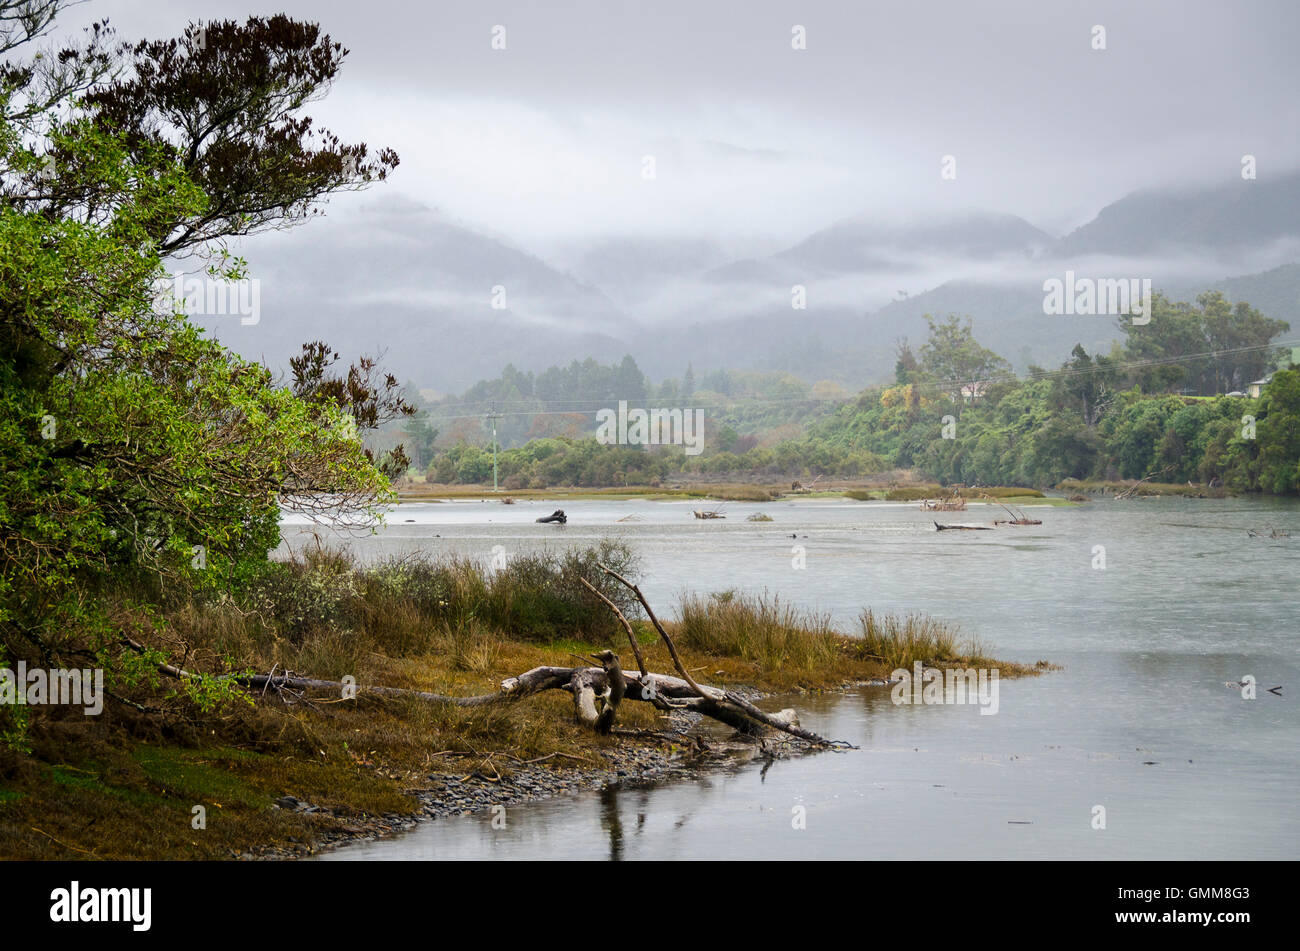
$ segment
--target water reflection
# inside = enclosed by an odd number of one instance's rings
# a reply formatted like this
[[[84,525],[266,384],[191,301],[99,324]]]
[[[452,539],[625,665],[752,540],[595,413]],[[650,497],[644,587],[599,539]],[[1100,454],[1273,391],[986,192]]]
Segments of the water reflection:
[[[623,831],[619,808],[619,790],[615,787],[608,787],[599,793],[601,826],[609,837],[609,860],[617,861],[623,858]]]

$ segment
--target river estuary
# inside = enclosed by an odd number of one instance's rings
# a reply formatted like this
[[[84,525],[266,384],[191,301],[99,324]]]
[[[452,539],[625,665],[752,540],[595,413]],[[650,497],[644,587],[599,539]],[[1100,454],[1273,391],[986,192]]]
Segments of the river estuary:
[[[692,518],[700,503],[672,500],[459,501],[401,504],[378,535],[348,542],[365,559],[418,550],[490,559],[495,545],[507,554],[620,536],[640,553],[645,595],[667,616],[680,591],[763,590],[829,614],[848,632],[864,606],[887,612],[924,612],[958,624],[999,659],[1060,663],[1064,670],[1030,678],[1000,680],[997,714],[981,715],[977,704],[895,705],[886,687],[791,699],[808,729],[858,744],[861,749],[743,765],[692,781],[594,792],[509,809],[505,829],[493,827],[491,813],[426,822],[403,836],[340,848],[326,859],[583,858],[719,859],[1044,858],[1296,858],[1300,853],[1300,721],[1294,709],[1300,669],[1296,580],[1300,573],[1300,507],[1293,501],[1152,499],[1028,509],[1043,525],[941,533],[917,504],[863,503],[839,499],[793,499],[767,503],[726,503],[720,521]],[[966,513],[940,514],[940,521],[988,523],[1003,510],[974,504]],[[1224,685],[1247,675],[1259,681],[1256,700]],[[565,527],[533,522],[559,506],[570,516]],[[310,536],[287,522],[287,544],[302,545]],[[774,521],[749,523],[747,516],[761,510]],[[1290,538],[1267,538],[1269,528],[1290,531]]]

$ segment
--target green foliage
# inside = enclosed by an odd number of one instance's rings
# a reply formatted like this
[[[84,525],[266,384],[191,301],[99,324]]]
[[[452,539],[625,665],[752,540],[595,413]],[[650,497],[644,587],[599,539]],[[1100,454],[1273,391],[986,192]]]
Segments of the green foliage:
[[[1149,324],[1134,324],[1127,316],[1118,323],[1125,335],[1123,361],[1146,364],[1135,371],[1135,381],[1144,393],[1186,392],[1205,396],[1244,390],[1249,383],[1263,376],[1278,363],[1279,352],[1268,345],[1277,335],[1290,329],[1286,322],[1270,319],[1244,301],[1232,304],[1218,291],[1209,291],[1198,296],[1196,303],[1172,302],[1159,293],[1153,296]]]
[[[1170,483],[1200,481],[1239,491],[1300,492],[1294,377],[1280,371],[1258,401],[1238,396],[1195,397],[1164,392],[1190,384],[1211,393],[1258,378],[1279,358],[1266,344],[1288,325],[1266,318],[1243,301],[1233,305],[1216,292],[1201,295],[1194,306],[1155,297],[1150,325],[1126,325],[1127,341],[1106,355],[1091,355],[1079,344],[1057,371],[1033,368],[1029,380],[1014,380],[1005,361],[974,340],[969,322],[929,319],[930,335],[917,358],[905,341],[898,348],[898,385],[865,390],[854,400],[820,406],[812,416],[802,401],[806,388],[782,405],[804,415],[803,434],[761,445],[738,433],[747,427],[738,403],[719,418],[701,456],[685,456],[679,447],[617,447],[578,438],[537,439],[500,454],[505,487],[654,485],[695,476],[734,481],[814,477],[864,478],[893,469],[913,469],[940,484],[1050,486],[1069,480],[1140,479],[1155,475]],[[490,458],[480,449],[460,444],[439,454],[429,474],[437,482],[484,483],[490,472]],[[703,386],[742,395],[755,385],[755,375],[717,371],[703,377]],[[1247,415],[1257,418],[1257,433],[1248,436]],[[786,385],[769,374],[763,386]],[[1214,351],[1212,359],[1193,355]]]
[[[620,636],[620,626],[606,605],[588,591],[580,579],[586,578],[629,617],[635,617],[639,607],[632,594],[602,573],[597,562],[634,579],[639,569],[633,551],[622,541],[606,539],[594,545],[566,550],[515,554],[502,568],[458,557],[436,560],[419,555],[360,568],[342,551],[316,550],[290,563],[277,564],[257,583],[238,595],[243,610],[265,617],[279,636],[298,646],[328,631],[359,639],[393,657],[431,650],[439,631],[456,634],[483,628],[504,633],[517,640],[551,642],[568,638],[607,643]]]
[[[1267,492],[1293,494],[1300,490],[1300,370],[1277,372],[1261,397],[1260,420],[1258,428],[1259,451],[1258,472],[1260,487]]]
[[[310,120],[296,114],[336,73],[344,52],[312,25],[275,17],[188,30],[180,41],[112,47],[98,25],[87,48],[8,62],[0,72],[0,562],[0,645],[6,657],[55,666],[101,665],[112,688],[140,696],[159,689],[154,671],[163,654],[127,648],[123,636],[165,636],[153,608],[167,597],[208,596],[246,584],[265,570],[267,552],[277,544],[281,505],[309,513],[374,518],[392,495],[378,461],[365,451],[359,433],[401,406],[371,360],[343,377],[299,373],[294,387],[279,386],[268,369],[234,355],[188,321],[176,302],[157,294],[166,255],[186,251],[213,281],[244,280],[244,263],[227,255],[220,240],[295,221],[311,214],[318,195],[382,178],[397,160],[388,152],[367,163],[364,146],[346,147],[328,134],[314,146]],[[179,691],[199,712],[212,712],[239,693],[227,685],[205,681],[180,683]],[[0,38],[6,53],[38,36],[50,20],[8,17]],[[23,726],[11,716],[1,727],[10,743]]]
[[[955,315],[938,324],[932,315],[926,315],[930,337],[921,349],[921,364],[920,377],[933,382],[952,397],[959,413],[964,401],[962,391],[964,387],[1010,376],[1010,364],[992,351],[979,345],[974,339],[969,318],[963,326]],[[899,366],[906,367],[906,351],[900,354]],[[979,393],[971,396],[972,403],[978,401]]]

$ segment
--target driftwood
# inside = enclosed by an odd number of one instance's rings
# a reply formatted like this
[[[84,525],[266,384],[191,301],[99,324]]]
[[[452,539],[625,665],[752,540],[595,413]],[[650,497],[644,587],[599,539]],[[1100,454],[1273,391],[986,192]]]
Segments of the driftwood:
[[[606,573],[630,589],[643,606],[649,619],[664,641],[676,668],[682,679],[705,704],[698,709],[706,715],[738,727],[737,716],[726,705],[737,708],[743,714],[762,724],[782,731],[816,745],[852,748],[851,744],[841,741],[830,741],[800,727],[796,717],[768,714],[733,692],[699,686],[691,677],[681,660],[673,641],[657,618],[638,586],[598,561],[598,566]],[[752,728],[741,732],[752,732]]]
[[[592,668],[578,669],[569,682],[573,694],[576,717],[580,722],[602,734],[610,733],[620,704],[626,692],[626,686],[616,654],[609,650],[605,650],[591,656],[601,661],[604,678],[599,683]]]
[[[1173,466],[1169,466],[1140,480],[1128,489],[1116,495],[1114,500],[1124,500],[1133,496],[1138,488],[1144,483],[1152,479],[1169,471]]]
[[[694,517],[698,519],[722,519],[727,517],[716,510],[693,510]]]
[[[633,653],[637,661],[638,667],[643,677],[647,675],[647,668],[633,629],[630,623],[620,609],[607,597],[585,578],[580,578],[581,583],[607,606],[615,615],[625,630]]]
[[[957,524],[941,524],[936,521],[934,523],[936,530],[940,531],[949,530],[993,530],[992,526]]]
[[[567,524],[567,517],[562,509],[554,511],[550,516],[544,517],[540,517],[535,520],[538,523],[552,523]]]
[[[995,525],[1005,524],[1020,525],[1042,525],[1041,520],[1027,518],[1021,510],[1015,510],[999,501],[993,500],[1013,517],[1008,520],[994,520]]]
[[[349,699],[369,694],[465,707],[478,707],[518,701],[547,690],[564,690],[573,694],[575,717],[580,723],[604,734],[611,733],[622,701],[648,702],[661,709],[691,712],[725,723],[743,734],[756,738],[768,726],[816,746],[828,748],[857,748],[845,741],[829,740],[801,727],[793,708],[770,714],[732,691],[697,683],[684,665],[672,639],[637,586],[602,563],[600,569],[635,594],[668,649],[679,677],[648,671],[630,623],[613,602],[583,578],[583,583],[612,609],[626,631],[640,671],[634,674],[622,669],[617,654],[608,649],[590,656],[602,666],[563,667],[541,666],[502,681],[497,693],[462,697],[411,689],[347,683],[298,676],[288,672],[245,675],[203,675],[166,663],[156,666],[160,673],[181,680],[223,680],[264,694],[271,689],[282,695],[287,691],[325,690]],[[143,655],[145,647],[124,636],[125,645]]]
[[[615,691],[610,684],[610,672],[603,667],[564,667],[542,666],[503,680],[498,693],[464,697],[444,695],[412,689],[353,684],[288,675],[262,674],[210,678],[230,681],[253,690],[322,690],[353,697],[370,694],[466,707],[477,707],[521,700],[548,690],[564,690],[575,694],[575,714],[583,724],[608,732],[620,701],[646,701],[662,708],[695,712],[726,724],[749,736],[757,736],[764,724],[819,746],[838,748],[857,748],[843,741],[830,741],[800,727],[794,710],[786,709],[777,714],[766,713],[729,691],[705,685],[697,690],[681,678],[655,673],[644,675],[618,670],[624,693],[611,703]],[[157,669],[165,675],[179,679],[206,679],[201,675],[163,663]]]

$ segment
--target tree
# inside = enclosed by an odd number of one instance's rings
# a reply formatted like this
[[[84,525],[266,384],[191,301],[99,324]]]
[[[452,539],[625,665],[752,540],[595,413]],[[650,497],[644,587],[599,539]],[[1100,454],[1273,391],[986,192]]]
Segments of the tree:
[[[415,468],[422,471],[427,468],[433,457],[434,446],[440,431],[431,425],[428,411],[420,410],[415,412],[410,421],[406,426],[406,436],[411,446],[413,455],[412,464]]]
[[[1270,319],[1244,301],[1231,305],[1218,290],[1201,294],[1197,300],[1200,307],[1207,346],[1215,354],[1207,387],[1202,390],[1204,395],[1245,389],[1250,382],[1264,376],[1278,364],[1280,350],[1267,346],[1274,338],[1290,329],[1288,322]]]
[[[707,374],[702,381],[705,389],[727,396],[732,395],[732,382],[730,374],[725,370],[716,370]]]
[[[898,339],[896,346],[895,382],[900,385],[905,385],[916,381],[920,370],[920,364],[912,350],[906,337]]]
[[[929,338],[921,348],[922,370],[958,405],[958,416],[967,394],[971,403],[978,402],[983,384],[1012,377],[1009,363],[992,351],[980,346],[973,337],[970,317],[963,326],[954,314],[940,324],[929,314],[925,315],[929,329]]]
[[[321,196],[379,171],[339,174],[340,148],[311,149],[305,144],[310,122],[294,110],[323,90],[342,55],[312,28],[275,17],[275,24],[224,25],[209,38],[232,58],[201,56],[192,39],[146,62],[157,47],[138,47],[125,62],[99,27],[83,48],[0,68],[0,562],[0,654],[61,667],[73,661],[105,667],[110,684],[133,682],[150,663],[121,647],[124,625],[148,626],[149,601],[167,590],[219,591],[265,567],[283,505],[314,516],[377,513],[392,493],[374,458],[362,447],[361,432],[403,405],[394,381],[366,359],[343,376],[329,374],[329,347],[309,344],[290,388],[278,384],[267,369],[228,352],[155,294],[165,254],[183,250],[203,255],[214,280],[239,277],[243,268],[208,247],[228,236],[302,220]],[[0,49],[11,52],[48,29],[59,3],[0,1]],[[112,614],[100,594],[117,584],[134,607],[124,616]],[[258,69],[257,42],[264,42],[268,68]]]
[[[351,421],[351,430],[375,430],[394,419],[413,416],[416,410],[405,398],[402,388],[392,374],[382,373],[375,358],[363,356],[343,375],[331,374],[330,369],[341,357],[321,340],[302,345],[302,354],[290,359],[293,393],[320,412],[329,409],[347,414]],[[404,473],[411,463],[400,444],[378,459],[370,449],[363,450],[367,459],[390,479]],[[325,418],[318,413],[317,420]]]
[[[1300,490],[1300,370],[1277,371],[1264,393],[1258,430],[1260,486],[1266,491],[1276,493],[1294,493]]]
[[[1128,317],[1118,321],[1125,335],[1123,360],[1136,365],[1130,372],[1133,379],[1145,393],[1167,393],[1186,389],[1198,395],[1213,395],[1243,388],[1277,364],[1280,351],[1268,345],[1276,336],[1290,329],[1286,322],[1269,319],[1244,301],[1232,306],[1219,291],[1209,291],[1198,296],[1195,304],[1170,301],[1159,293],[1153,296],[1149,324],[1133,324]]]
[[[314,25],[278,15],[250,18],[242,25],[231,20],[189,25],[181,38],[140,42],[129,50],[122,76],[93,88],[86,101],[103,127],[121,132],[133,158],[172,147],[187,175],[209,199],[200,213],[159,221],[152,231],[162,254],[172,254],[225,238],[293,224],[320,213],[320,196],[384,180],[399,161],[395,152],[383,148],[373,160],[365,143],[347,145],[298,111],[305,105],[324,96],[349,52]]]
[[[1091,358],[1080,344],[1076,344],[1072,352],[1072,359],[1064,364],[1054,380],[1050,399],[1055,407],[1077,413],[1086,427],[1095,427],[1102,416],[1114,401],[1118,388],[1118,370],[1113,359],[1100,356]]]

